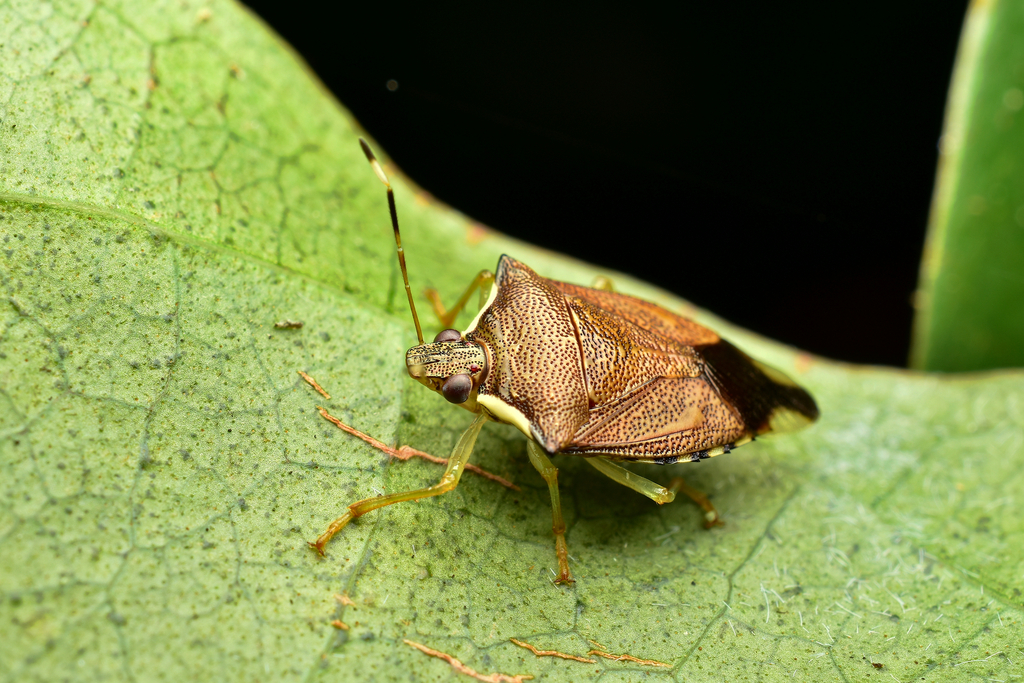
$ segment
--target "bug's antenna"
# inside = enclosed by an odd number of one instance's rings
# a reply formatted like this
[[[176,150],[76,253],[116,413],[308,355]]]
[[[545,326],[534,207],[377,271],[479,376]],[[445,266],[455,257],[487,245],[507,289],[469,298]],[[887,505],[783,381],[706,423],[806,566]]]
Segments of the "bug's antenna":
[[[392,188],[386,175],[369,146],[364,139],[359,138],[360,145],[378,178],[386,187],[391,220],[393,227],[399,261],[418,339],[421,346],[425,343],[413,298],[407,272],[404,251],[401,240],[394,196]]]

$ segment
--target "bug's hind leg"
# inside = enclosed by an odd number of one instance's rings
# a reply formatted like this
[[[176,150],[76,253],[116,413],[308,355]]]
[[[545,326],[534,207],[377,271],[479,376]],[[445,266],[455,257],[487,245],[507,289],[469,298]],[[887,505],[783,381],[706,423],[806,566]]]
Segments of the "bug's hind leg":
[[[400,502],[420,499],[439,495],[455,489],[471,455],[478,435],[483,424],[488,418],[481,412],[459,439],[451,455],[445,472],[438,484],[429,487],[364,499],[350,505],[345,513],[331,523],[325,532],[308,545],[323,556],[324,546],[332,537],[354,519],[375,509]]]
[[[610,461],[606,458],[598,456],[586,458],[587,462],[600,472],[615,481],[644,495],[660,504],[672,502],[675,497],[675,492]]]
[[[426,290],[425,294],[432,304],[433,310],[444,328],[451,328],[457,316],[468,302],[474,289],[480,288],[480,308],[485,304],[494,280],[494,274],[488,270],[482,270],[477,275],[459,300],[452,308],[446,310],[436,289],[431,288]]]
[[[681,492],[695,502],[704,512],[705,521],[704,526],[708,528],[724,524],[720,519],[717,511],[704,493],[687,485],[681,477],[674,478],[666,488],[602,457],[594,457],[586,459],[593,467],[613,480],[642,494],[661,504],[672,502],[676,494]]]
[[[564,534],[566,529],[565,523],[561,510],[557,479],[558,470],[539,446],[533,440],[527,440],[527,448],[530,461],[548,485],[551,500],[553,522],[552,527],[556,543],[556,553],[559,565],[559,573],[555,581],[556,584],[571,584],[575,582],[571,575],[568,563],[568,552]]]
[[[686,484],[683,478],[676,477],[671,480],[668,489],[674,493],[682,493],[688,497],[703,510],[705,519],[704,524],[705,528],[724,525],[716,509],[707,497],[702,491],[693,488]]]

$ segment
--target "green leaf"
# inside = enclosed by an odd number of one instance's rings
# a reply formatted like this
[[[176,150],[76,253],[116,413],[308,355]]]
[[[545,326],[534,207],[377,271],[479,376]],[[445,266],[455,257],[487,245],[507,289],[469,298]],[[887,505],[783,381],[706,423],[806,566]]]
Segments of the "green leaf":
[[[1003,2],[972,2],[964,26],[947,108],[938,175],[923,262],[912,353],[912,367],[930,370],[965,371],[1024,366],[1024,163],[1020,160],[1024,144],[1024,45],[1024,1],[1014,0]]]
[[[871,673],[906,680],[1011,679],[1024,673],[1024,516],[1024,373],[1009,372],[956,379],[825,362],[757,338],[630,278],[616,277],[617,287],[694,316],[807,385],[819,400],[823,419],[807,432],[759,441],[723,457],[677,469],[712,496],[728,525],[706,532],[696,507],[683,502],[661,507],[599,476],[578,459],[557,457],[576,585],[556,588],[548,490],[528,463],[523,436],[503,425],[485,426],[473,461],[521,485],[518,493],[471,474],[447,496],[375,511],[342,531],[321,560],[306,546],[350,501],[436,482],[441,468],[421,461],[394,462],[321,419],[317,404],[385,442],[401,441],[444,457],[472,418],[406,377],[402,354],[414,339],[395,262],[384,193],[356,146],[357,127],[282,44],[237,4],[9,4],[0,5],[0,120],[0,676],[4,680],[467,680],[402,641],[408,639],[450,654],[477,671],[528,674],[547,680],[860,680]],[[392,170],[415,292],[432,285],[452,300],[476,272],[508,251],[547,276],[589,284],[596,269],[502,237],[433,202]],[[509,638],[582,656],[599,643],[607,652],[666,662],[670,668],[601,659],[592,664],[532,655]],[[334,397],[323,400],[295,371],[309,371]],[[664,481],[676,470],[650,466],[642,472]],[[302,329],[275,329],[283,319],[304,321]]]

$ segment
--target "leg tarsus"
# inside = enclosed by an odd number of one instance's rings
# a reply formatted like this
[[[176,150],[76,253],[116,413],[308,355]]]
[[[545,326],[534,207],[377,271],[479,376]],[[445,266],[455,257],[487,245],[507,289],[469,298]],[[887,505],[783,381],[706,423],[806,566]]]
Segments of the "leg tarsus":
[[[348,509],[342,516],[333,521],[325,531],[313,542],[307,544],[323,558],[326,554],[324,548],[326,544],[334,535],[348,524],[354,518]]]
[[[556,584],[573,584],[576,580],[572,577],[568,562],[568,551],[565,537],[566,525],[562,514],[557,479],[558,470],[539,446],[533,440],[527,440],[528,455],[531,462],[548,485],[552,506],[552,530],[555,536],[556,554],[559,566],[559,572],[554,582]]]
[[[324,547],[329,540],[352,520],[378,508],[396,503],[440,495],[452,490],[456,487],[470,457],[478,435],[483,424],[488,418],[481,412],[459,439],[451,455],[445,472],[437,484],[424,488],[369,498],[358,501],[350,505],[345,513],[331,523],[325,532],[308,545],[320,554],[324,556]]]
[[[575,583],[575,579],[572,577],[568,562],[568,551],[563,529],[562,533],[556,533],[556,555],[559,565],[559,573],[554,582],[557,585],[563,584],[566,585],[571,585]]]
[[[705,528],[711,528],[715,526],[721,526],[725,524],[714,506],[703,492],[687,485],[682,477],[675,477],[670,483],[668,489],[674,493],[682,493],[688,497],[702,509],[705,519],[704,524]]]

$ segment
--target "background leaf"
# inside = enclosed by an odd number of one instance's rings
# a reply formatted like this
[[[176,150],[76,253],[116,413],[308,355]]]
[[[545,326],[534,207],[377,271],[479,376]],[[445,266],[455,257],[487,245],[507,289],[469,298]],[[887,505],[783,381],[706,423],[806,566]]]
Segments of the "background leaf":
[[[1024,168],[1020,161],[1020,150],[1024,149],[1024,130],[1019,121],[1024,103],[1024,14],[1020,1],[972,3],[965,23],[947,107],[939,169],[923,262],[911,362],[913,367],[932,370],[961,371],[1024,366]]]
[[[1020,371],[953,379],[825,362],[753,337],[640,282],[616,277],[619,288],[695,316],[810,387],[821,404],[823,420],[807,432],[754,444],[681,472],[712,495],[728,526],[706,532],[693,505],[660,507],[602,478],[577,459],[558,458],[577,585],[571,590],[550,585],[554,558],[547,490],[526,459],[523,438],[506,426],[486,426],[473,460],[523,487],[515,493],[472,475],[446,497],[379,510],[343,531],[320,560],[305,546],[346,503],[380,490],[398,491],[436,480],[440,469],[424,463],[394,463],[327,424],[314,411],[324,401],[295,375],[308,370],[331,392],[330,411],[375,436],[446,455],[471,418],[407,379],[401,354],[414,339],[399,284],[382,190],[356,146],[357,128],[275,38],[235,4],[14,5],[3,5],[0,265],[0,557],[0,675],[6,680],[452,680],[451,668],[401,643],[407,638],[450,653],[481,672],[530,673],[548,680],[860,679],[870,674],[949,680],[1022,676],[1024,385]],[[586,283],[598,273],[583,264],[508,240],[447,209],[396,177],[414,289],[433,285],[450,298],[506,251],[550,277]],[[600,659],[595,665],[537,657],[509,642],[509,637],[582,656],[595,640],[610,651],[669,662],[670,670]],[[274,321],[304,320],[301,330],[275,330]],[[343,591],[355,602],[344,607],[332,596]],[[671,471],[651,467],[644,473],[664,479]]]

